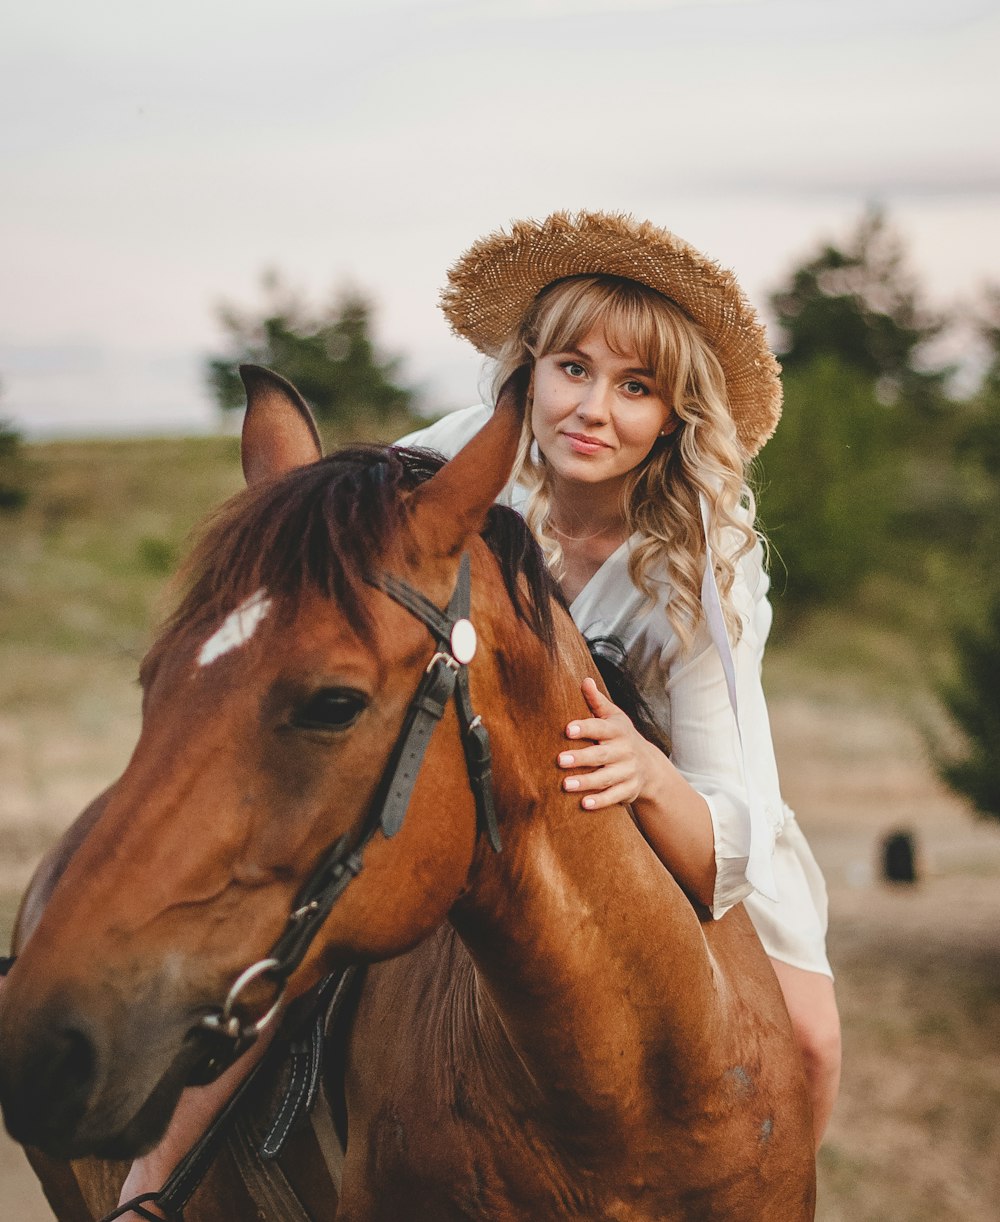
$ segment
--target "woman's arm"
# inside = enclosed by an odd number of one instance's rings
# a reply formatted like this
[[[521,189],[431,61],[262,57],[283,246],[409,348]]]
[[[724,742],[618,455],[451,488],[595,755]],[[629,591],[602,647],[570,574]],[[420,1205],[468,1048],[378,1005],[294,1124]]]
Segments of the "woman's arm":
[[[268,1031],[216,1080],[208,1085],[184,1088],[179,1098],[172,1118],[160,1142],[151,1150],[134,1161],[120,1192],[119,1205],[123,1204],[145,1193],[159,1191],[180,1161],[200,1139],[214,1119],[254,1068],[269,1046],[273,1035],[273,1028]],[[146,1208],[151,1211],[156,1207],[147,1203]],[[123,1218],[139,1217],[133,1214]]]
[[[667,669],[672,761],[689,783],[706,799],[711,812],[715,837],[716,881],[712,912],[718,918],[757,887],[765,897],[776,898],[770,864],[775,842],[785,819],[761,673],[762,654],[772,618],[760,544],[738,561],[730,598],[743,627],[736,645],[712,640],[706,626],[699,628],[697,644],[689,653],[675,656]],[[731,663],[738,717],[731,700],[721,653],[726,652]]]
[[[752,809],[756,831],[770,851],[783,821],[783,809],[759,666],[770,620],[766,578],[759,547],[739,562],[731,598],[743,624],[743,635],[732,651],[742,738],[731,703],[721,656],[704,623],[699,627],[692,647],[683,652],[661,609],[645,617],[639,637],[628,646],[645,700],[661,718],[672,748],[669,760],[641,737],[620,709],[580,722],[582,738],[593,738],[596,750],[565,751],[578,762],[560,767],[589,766],[596,770],[574,787],[591,797],[601,794],[600,806],[630,799],[648,840],[690,895],[719,918],[754,889],[747,879]]]

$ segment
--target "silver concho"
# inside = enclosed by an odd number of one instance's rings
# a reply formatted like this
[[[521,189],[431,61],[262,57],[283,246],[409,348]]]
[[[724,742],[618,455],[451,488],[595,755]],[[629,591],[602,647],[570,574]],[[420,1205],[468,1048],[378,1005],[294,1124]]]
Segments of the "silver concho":
[[[451,630],[450,642],[451,654],[459,664],[467,664],[475,655],[477,647],[477,633],[470,620],[462,618],[456,621]]]

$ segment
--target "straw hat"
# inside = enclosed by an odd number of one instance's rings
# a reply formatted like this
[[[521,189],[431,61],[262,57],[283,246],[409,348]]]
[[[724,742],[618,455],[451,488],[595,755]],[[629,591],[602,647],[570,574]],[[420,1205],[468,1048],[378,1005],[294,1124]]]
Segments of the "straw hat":
[[[591,274],[609,274],[637,281],[670,298],[701,327],[725,373],[730,408],[746,455],[754,456],[776,429],[781,410],[780,366],[767,345],[764,329],[733,275],[667,230],[625,215],[594,212],[556,213],[541,221],[521,221],[477,241],[450,270],[440,304],[453,329],[486,355],[494,357],[542,289],[561,278]]]

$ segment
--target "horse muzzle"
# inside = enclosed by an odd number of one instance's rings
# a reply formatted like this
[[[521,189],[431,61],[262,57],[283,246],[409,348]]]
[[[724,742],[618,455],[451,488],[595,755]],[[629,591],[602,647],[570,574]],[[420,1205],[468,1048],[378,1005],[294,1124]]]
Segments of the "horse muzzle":
[[[0,1104],[7,1129],[14,1140],[60,1159],[94,1155],[107,1158],[130,1158],[156,1144],[164,1132],[192,1066],[203,1053],[200,1040],[191,1034],[196,1022],[190,1011],[168,1019],[169,1007],[156,1007],[144,1021],[100,1016],[95,1006],[63,994],[48,999],[44,1005],[20,1008],[14,979],[0,992]]]

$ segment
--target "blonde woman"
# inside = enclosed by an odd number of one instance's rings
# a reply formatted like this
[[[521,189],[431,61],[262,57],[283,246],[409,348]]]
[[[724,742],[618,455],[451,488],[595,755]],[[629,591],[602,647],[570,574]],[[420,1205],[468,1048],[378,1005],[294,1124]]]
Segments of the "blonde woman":
[[[531,525],[585,637],[617,640],[670,748],[669,756],[647,741],[589,679],[583,689],[592,717],[571,723],[553,782],[580,794],[584,812],[628,801],[653,849],[705,915],[719,920],[735,903],[744,902],[777,974],[806,1066],[818,1145],[836,1098],[840,1069],[840,1029],[825,941],[827,896],[821,874],[793,814],[782,801],[760,677],[762,654],[772,619],[761,543],[753,528],[753,499],[746,485],[747,465],[774,430],[781,412],[779,372],[759,322],[733,277],[666,230],[618,216],[585,212],[520,223],[477,242],[451,270],[443,307],[455,331],[495,360],[494,388],[525,362],[533,370],[521,449],[506,497]],[[490,411],[482,406],[455,413],[401,441],[453,454],[482,426]]]
[[[618,216],[592,213],[521,223],[479,242],[451,269],[444,310],[456,331],[493,359],[496,389],[522,364],[533,368],[522,445],[505,497],[533,527],[583,635],[618,643],[671,751],[661,752],[587,678],[582,690],[592,715],[566,726],[567,746],[553,767],[553,783],[580,795],[583,818],[617,802],[630,802],[648,841],[706,919],[720,919],[738,902],[746,904],[782,987],[811,1086],[817,1145],[829,1118],[839,1083],[840,1035],[832,978],[825,950],[826,906],[824,882],[794,817],[781,798],[759,671],[771,619],[760,541],[753,528],[753,501],[745,482],[747,464],[774,430],[781,410],[778,369],[755,315],[732,277],[665,230]],[[253,1063],[259,1047],[211,1086],[185,1091],[163,1142],[134,1165],[121,1194],[123,1202],[159,1187]],[[489,406],[461,410],[400,441],[453,455],[489,419]],[[157,1217],[159,1209],[148,1203],[123,1217]]]

